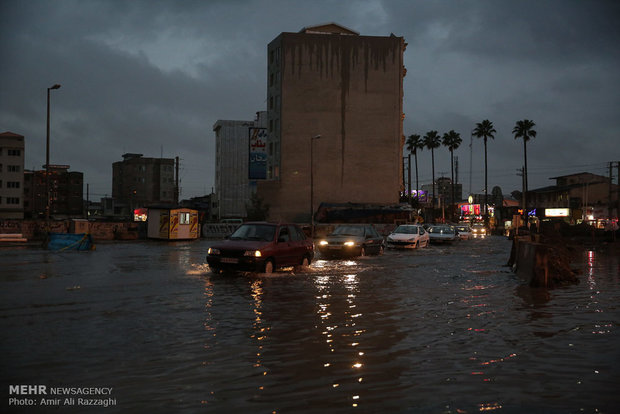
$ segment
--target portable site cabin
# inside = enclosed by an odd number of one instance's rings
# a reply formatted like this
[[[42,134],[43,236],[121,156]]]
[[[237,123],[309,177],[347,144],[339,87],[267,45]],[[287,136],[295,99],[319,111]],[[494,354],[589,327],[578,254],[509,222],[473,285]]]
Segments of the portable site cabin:
[[[200,236],[197,210],[185,208],[148,208],[148,230],[147,234],[148,238],[171,240],[187,240],[196,239]]]

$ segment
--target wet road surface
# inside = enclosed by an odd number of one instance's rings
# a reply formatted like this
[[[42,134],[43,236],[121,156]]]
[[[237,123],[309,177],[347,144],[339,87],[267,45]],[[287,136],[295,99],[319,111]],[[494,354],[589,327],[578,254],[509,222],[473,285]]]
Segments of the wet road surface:
[[[349,412],[369,413],[558,412],[615,412],[620,403],[620,265],[618,255],[604,251],[583,251],[573,265],[581,270],[581,284],[550,290],[528,288],[505,266],[510,252],[510,241],[498,236],[412,251],[388,251],[383,255],[351,260],[316,260],[307,272],[228,276],[210,274],[204,258],[210,241],[170,243],[152,241],[97,245],[97,251],[53,253],[37,249],[0,249],[0,308],[3,405],[13,412],[140,412],[282,413]],[[115,404],[108,407],[19,407],[7,405],[10,384],[43,384],[49,387],[111,387]]]

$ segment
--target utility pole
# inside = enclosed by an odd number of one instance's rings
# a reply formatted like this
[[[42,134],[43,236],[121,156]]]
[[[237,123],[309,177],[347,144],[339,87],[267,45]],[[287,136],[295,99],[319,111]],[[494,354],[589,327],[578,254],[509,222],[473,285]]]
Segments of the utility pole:
[[[174,202],[177,206],[179,202],[179,156],[175,157],[176,165],[176,181],[174,197]]]
[[[608,219],[611,220],[612,216],[613,205],[612,196],[612,178],[613,180],[612,171],[612,166],[613,164],[610,160],[609,165],[609,193],[608,197],[609,201],[608,206]]]
[[[620,217],[620,161],[617,161],[617,177],[616,198],[616,217]]]
[[[473,129],[470,134],[470,143],[469,148],[470,146],[470,162],[469,181],[469,195],[473,194],[472,193],[472,171],[473,165],[472,167],[473,159]]]
[[[522,204],[522,208],[524,211],[525,213],[525,198],[524,196],[525,186],[524,167],[517,169],[517,176],[523,177],[522,178],[522,192],[523,190],[521,203]]]

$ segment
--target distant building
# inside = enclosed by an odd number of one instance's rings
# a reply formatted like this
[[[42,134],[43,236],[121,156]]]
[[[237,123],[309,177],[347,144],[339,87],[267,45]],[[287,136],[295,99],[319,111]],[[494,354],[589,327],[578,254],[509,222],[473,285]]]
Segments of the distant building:
[[[268,45],[268,78],[267,99],[268,111],[267,180],[259,181],[257,195],[270,205],[270,219],[309,222],[321,203],[364,203],[385,205],[398,203],[402,184],[402,161],[404,140],[402,123],[404,116],[402,111],[404,66],[403,56],[406,45],[403,38],[392,35],[383,37],[361,36],[356,32],[333,23],[325,25],[303,28],[299,33],[282,33]]]
[[[84,213],[83,190],[83,172],[69,171],[70,166],[66,165],[49,165],[50,216],[58,218],[72,217],[76,218],[83,217]],[[46,192],[46,170],[32,171],[28,170],[23,173],[24,181],[24,209],[26,217],[35,218],[45,216],[47,202],[45,194]]]
[[[546,208],[570,208],[573,218],[582,218],[587,219],[589,215],[591,220],[618,217],[618,185],[612,183],[611,177],[585,172],[561,176],[551,177],[556,181],[556,185],[529,190],[526,199],[529,209],[537,208],[539,216]]]
[[[435,180],[435,199],[441,199],[441,202],[444,206],[450,203],[452,195],[452,180],[446,177],[442,177]],[[454,202],[457,203],[462,200],[462,184],[458,183],[454,185]],[[431,184],[421,185],[421,190],[428,194],[428,202],[430,203],[432,199],[433,185]]]
[[[8,132],[0,133],[0,218],[7,219],[24,219],[24,155],[25,149],[24,136],[6,131]]]
[[[117,209],[122,203],[128,209],[127,213],[137,208],[158,204],[176,204],[178,200],[176,199],[175,160],[171,158],[143,158],[142,154],[125,153],[122,161],[113,163],[112,194]]]
[[[266,112],[258,112],[255,121],[219,120],[212,126],[215,133],[216,145],[215,196],[213,202],[216,207],[213,212],[218,219],[243,218],[247,217],[246,206],[249,202],[251,194],[256,191],[256,180],[262,179],[266,177],[267,164],[265,147],[267,143],[267,123]]]

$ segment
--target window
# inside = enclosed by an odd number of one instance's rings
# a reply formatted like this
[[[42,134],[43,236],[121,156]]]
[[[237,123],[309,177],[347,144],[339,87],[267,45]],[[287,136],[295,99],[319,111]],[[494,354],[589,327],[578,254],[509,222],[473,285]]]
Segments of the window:
[[[283,226],[283,227],[280,228],[280,230],[277,242],[288,242],[289,240],[289,233],[288,228]]]
[[[8,204],[18,205],[20,203],[20,199],[17,197],[7,197],[6,202]]]
[[[20,188],[20,182],[14,182],[8,181],[7,184],[7,188]]]
[[[190,222],[190,213],[179,213],[179,224],[189,224]]]
[[[20,172],[20,166],[16,165],[8,165],[7,171],[10,172]]]
[[[21,154],[21,150],[19,149],[9,149],[7,152],[8,156],[20,156]]]

